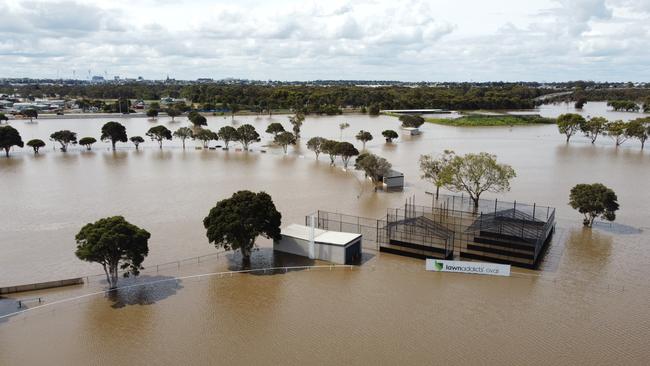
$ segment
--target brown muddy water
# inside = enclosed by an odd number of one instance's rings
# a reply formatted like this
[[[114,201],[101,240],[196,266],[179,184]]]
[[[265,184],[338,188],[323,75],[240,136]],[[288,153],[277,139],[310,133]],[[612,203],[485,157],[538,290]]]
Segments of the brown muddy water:
[[[15,150],[10,159],[0,159],[0,210],[0,286],[98,273],[98,266],[81,263],[74,256],[74,235],[84,223],[118,213],[152,233],[146,266],[216,251],[206,241],[201,221],[216,201],[239,189],[264,190],[272,195],[285,224],[304,221],[304,214],[320,209],[377,217],[414,194],[419,204],[427,204],[430,185],[419,179],[417,160],[422,153],[437,153],[449,147],[459,153],[487,151],[498,155],[500,161],[513,165],[518,174],[509,193],[495,197],[558,207],[558,229],[542,271],[516,270],[512,278],[498,278],[425,272],[423,261],[372,253],[359,269],[297,271],[263,276],[253,274],[183,280],[124,291],[116,299],[100,295],[0,321],[0,365],[49,363],[62,364],[335,364],[440,364],[647,364],[649,359],[650,313],[650,237],[649,233],[650,198],[644,187],[650,179],[650,154],[633,141],[616,149],[606,136],[593,145],[580,136],[567,145],[554,126],[471,128],[424,125],[421,137],[401,136],[392,146],[382,142],[381,130],[399,127],[394,117],[345,116],[308,118],[303,127],[303,144],[313,135],[339,139],[338,123],[350,122],[343,139],[353,142],[357,130],[368,130],[376,137],[367,148],[387,158],[406,175],[407,188],[399,193],[374,192],[357,172],[330,167],[325,156],[319,161],[302,145],[285,156],[276,147],[260,154],[261,143],[248,153],[234,151],[181,149],[178,141],[167,143],[161,152],[151,141],[138,153],[126,144],[114,154],[98,143],[92,152],[74,150],[64,154],[49,147],[37,158],[26,150]],[[615,225],[601,224],[591,231],[580,228],[580,217],[567,206],[569,187],[581,182],[602,182],[617,191],[621,208]],[[84,136],[98,136],[103,120],[11,121],[25,139],[46,138],[52,131],[69,128]],[[212,262],[164,273],[168,277],[233,268],[223,256]],[[130,135],[143,134],[153,124],[149,120],[121,118]],[[42,292],[48,301],[91,291],[83,288]],[[252,123],[263,136],[269,118],[239,117],[234,123]],[[210,117],[209,129],[232,123],[230,118]],[[172,129],[188,124],[183,117],[177,122],[158,120]],[[288,125],[286,116],[273,116],[273,120]]]

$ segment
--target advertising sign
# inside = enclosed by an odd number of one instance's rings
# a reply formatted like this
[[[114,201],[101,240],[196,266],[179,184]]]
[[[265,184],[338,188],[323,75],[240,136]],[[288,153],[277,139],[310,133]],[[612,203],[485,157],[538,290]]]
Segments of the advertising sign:
[[[507,265],[491,263],[476,262],[458,261],[453,261],[433,259],[426,259],[426,271],[447,272],[477,274],[503,276],[510,276],[511,265]]]

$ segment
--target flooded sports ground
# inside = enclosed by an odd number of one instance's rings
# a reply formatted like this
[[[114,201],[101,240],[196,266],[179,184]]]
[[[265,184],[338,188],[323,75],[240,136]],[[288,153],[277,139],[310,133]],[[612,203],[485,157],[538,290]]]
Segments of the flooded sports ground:
[[[273,136],[263,132],[271,122],[280,122],[289,130],[288,116],[208,116],[208,128],[216,132],[221,126],[252,124],[263,138],[248,151],[195,148],[195,142],[165,141],[162,149],[149,140],[137,151],[129,144],[121,144],[112,152],[108,143],[96,143],[90,152],[77,146],[62,154],[49,143],[37,157],[27,149],[12,151],[11,158],[0,158],[0,210],[0,287],[78,277],[87,278],[87,284],[1,296],[0,315],[15,312],[17,300],[27,300],[28,311],[0,318],[0,365],[35,364],[466,364],[599,364],[647,365],[649,360],[650,316],[650,197],[645,188],[650,179],[650,153],[631,140],[618,147],[605,135],[593,143],[578,134],[567,144],[555,124],[464,128],[426,123],[414,137],[403,133],[390,145],[380,135],[385,129],[400,131],[397,117],[353,115],[306,117],[299,144],[285,152],[269,144]],[[418,161],[421,154],[438,154],[448,148],[460,154],[490,152],[517,171],[509,192],[499,194],[485,193],[485,200],[518,201],[555,208],[555,232],[537,269],[514,267],[509,278],[425,271],[424,260],[384,253],[365,245],[360,266],[338,266],[272,251],[271,241],[262,239],[252,257],[252,271],[240,272],[238,253],[219,252],[207,241],[202,221],[214,203],[241,189],[269,192],[282,216],[282,225],[305,224],[305,216],[318,210],[378,219],[411,198],[421,206],[433,206],[433,185],[420,177]],[[76,259],[74,235],[88,222],[118,214],[152,233],[142,276],[122,282],[125,288],[106,294],[100,266]],[[353,142],[361,129],[374,135],[366,150],[385,158],[406,177],[403,191],[375,191],[362,172],[331,165],[326,155],[317,160],[305,141],[314,136]],[[144,135],[149,128],[160,123],[172,130],[188,125],[186,117],[149,119],[121,117],[106,119],[65,118],[10,122],[26,141],[35,138],[46,140],[53,131],[71,129],[81,136],[99,136],[102,124],[112,119],[125,125],[129,135]],[[568,205],[569,191],[575,184],[601,182],[615,190],[621,207],[614,222],[596,222],[591,230],[582,227],[582,216]],[[643,114],[610,112],[603,103],[587,103],[584,114],[628,121]],[[535,112],[548,117],[574,111],[568,105],[548,105]],[[338,126],[346,121],[351,126],[343,131]]]

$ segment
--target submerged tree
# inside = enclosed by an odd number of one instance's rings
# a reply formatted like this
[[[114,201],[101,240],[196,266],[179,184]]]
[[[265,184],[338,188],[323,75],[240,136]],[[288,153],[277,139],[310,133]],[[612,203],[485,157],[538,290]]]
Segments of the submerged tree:
[[[363,153],[358,156],[355,162],[355,169],[363,171],[367,177],[369,177],[373,183],[375,192],[377,190],[377,186],[381,181],[382,178],[390,172],[392,165],[385,159],[371,153]]]
[[[135,146],[136,150],[140,149],[139,148],[139,144],[140,144],[144,142],[144,139],[140,136],[132,136],[130,139],[130,140]]]
[[[112,145],[112,150],[115,151],[116,142],[127,142],[128,140],[125,126],[117,122],[111,121],[103,125],[100,139],[103,141],[110,140]]]
[[[285,132],[285,130],[281,123],[275,122],[270,124],[269,124],[265,132],[271,134],[273,134],[274,138],[275,139],[279,133],[284,132]]]
[[[77,137],[76,133],[69,130],[61,130],[55,132],[50,135],[50,140],[57,142],[61,145],[61,151],[66,152],[70,144],[77,144]]]
[[[219,138],[218,134],[214,132],[209,129],[205,129],[201,128],[191,137],[195,140],[196,140],[202,141],[202,146],[206,149],[209,145],[210,141],[216,140],[220,139]]]
[[[159,114],[159,111],[156,109],[150,108],[146,113],[147,117],[148,117],[153,120],[155,120]]]
[[[29,140],[26,145],[34,149],[34,154],[38,154],[39,153],[39,149],[45,146],[46,145],[45,142],[39,139],[31,139],[33,140]]]
[[[632,138],[638,139],[641,143],[641,149],[643,150],[646,141],[650,135],[650,116],[645,118],[640,118],[630,121],[627,126],[626,131],[626,135]]]
[[[346,122],[344,122],[339,124],[340,134],[340,140],[342,140],[342,135],[344,130],[350,127],[350,124]]]
[[[150,233],[128,222],[120,215],[101,219],[93,223],[86,224],[75,237],[77,245],[76,256],[82,260],[102,264],[110,289],[117,288],[119,269],[124,270],[124,278],[130,275],[137,276],[141,270],[143,261],[148,254],[148,241]]]
[[[207,126],[207,121],[206,117],[195,111],[193,111],[188,114],[188,118],[195,128],[203,126]]]
[[[448,181],[445,185],[449,190],[456,192],[466,191],[474,203],[474,207],[478,209],[480,197],[484,192],[489,192],[498,193],[510,190],[510,180],[516,176],[514,169],[509,165],[497,163],[495,155],[483,152],[478,154],[467,154],[463,156],[456,156],[451,160],[449,168],[450,177]]]
[[[605,131],[606,126],[608,122],[606,118],[600,117],[595,117],[585,121],[585,122],[580,125],[580,129],[586,137],[590,138],[592,144],[596,142],[597,137]]]
[[[304,113],[298,112],[294,115],[295,116],[289,117],[290,124],[292,125],[293,135],[294,133],[296,139],[300,139],[301,127],[305,119]]]
[[[203,224],[207,231],[206,235],[210,243],[214,243],[215,247],[227,250],[240,250],[243,264],[247,266],[250,264],[250,256],[257,237],[261,235],[267,238],[275,240],[281,239],[281,215],[277,210],[270,195],[264,192],[256,193],[249,191],[238,191],[230,198],[219,201],[204,219]]]
[[[378,105],[377,104],[373,104],[369,106],[368,110],[368,114],[372,116],[376,116],[380,114],[380,109]]]
[[[187,139],[193,138],[194,135],[192,129],[188,127],[180,127],[173,133],[173,137],[177,137],[177,138],[181,139],[183,149],[185,149],[186,143],[185,143]]]
[[[225,149],[228,149],[230,141],[237,141],[239,138],[237,130],[233,127],[229,126],[225,126],[221,128],[220,128],[218,132],[218,139],[220,139],[224,141]]]
[[[448,150],[443,150],[445,151],[436,158],[431,155],[421,155],[419,162],[422,174],[421,178],[432,182],[436,188],[435,196],[436,200],[439,198],[439,192],[440,188],[451,182],[451,163],[455,156],[454,151]]]
[[[615,212],[619,209],[619,205],[617,201],[617,197],[614,191],[600,183],[592,184],[578,184],[571,189],[569,203],[572,208],[576,209],[584,215],[583,225],[591,228],[596,217],[600,217],[609,221],[614,221],[616,217]]]
[[[571,137],[580,130],[580,126],[584,125],[586,121],[581,115],[573,113],[569,113],[558,116],[557,121],[559,132],[566,135],[566,140],[568,144]]]
[[[3,121],[8,121],[9,119],[4,113],[0,113],[0,123],[1,125]]]
[[[398,135],[396,131],[392,130],[384,130],[382,133],[382,135],[386,140],[387,143],[392,143],[393,139],[397,139],[398,137]]]
[[[84,137],[79,140],[79,145],[84,146],[89,152],[91,149],[93,144],[97,142],[97,141],[95,138],[91,137]]]
[[[290,132],[286,131],[281,133],[280,133],[275,137],[274,142],[282,147],[285,154],[287,153],[288,144],[289,145],[295,145],[296,143],[296,138],[294,134]]]
[[[336,147],[337,147],[338,142],[333,140],[326,140],[321,143],[321,151],[329,155],[330,161],[330,165],[334,165],[338,152]]]
[[[163,140],[172,140],[172,132],[164,126],[160,125],[150,128],[146,134],[153,141],[158,141],[160,150],[163,145]]]
[[[253,126],[249,124],[245,124],[237,128],[237,136],[238,140],[242,145],[245,150],[248,150],[250,144],[254,142],[260,142],[260,137]]]
[[[34,118],[38,118],[38,111],[35,109],[26,109],[21,112],[22,115],[29,118],[31,123],[32,122]]]
[[[402,127],[411,128],[419,128],[423,124],[425,123],[425,119],[419,115],[414,115],[404,114],[399,117],[400,122],[402,123]]]
[[[365,150],[366,146],[366,142],[373,140],[373,137],[371,133],[367,131],[362,130],[356,135],[356,139],[362,142],[363,146],[363,148],[361,149]]]
[[[354,145],[348,142],[338,142],[335,147],[337,155],[340,156],[343,162],[344,168],[348,169],[347,168],[351,157],[359,155],[359,151],[354,147]]]
[[[19,132],[11,126],[0,126],[0,148],[5,150],[6,157],[9,157],[9,152],[12,146],[17,146],[23,148],[24,144],[21,137]]]
[[[175,118],[176,117],[181,115],[182,113],[181,111],[174,107],[171,107],[167,109],[166,112],[169,117],[171,117],[172,122],[174,122]]]
[[[620,120],[618,121],[614,121],[606,123],[606,134],[612,138],[615,142],[616,147],[617,147],[624,143],[629,137],[627,133],[627,123]]]
[[[315,153],[316,157],[317,161],[319,156],[322,151],[322,145],[326,140],[325,138],[319,137],[314,137],[307,141],[307,148]]]

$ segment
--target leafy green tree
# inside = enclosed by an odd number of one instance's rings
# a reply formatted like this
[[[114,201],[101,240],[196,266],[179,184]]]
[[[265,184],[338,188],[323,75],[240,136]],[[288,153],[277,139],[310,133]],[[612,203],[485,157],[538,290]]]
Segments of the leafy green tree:
[[[349,162],[350,158],[354,156],[358,156],[359,152],[354,146],[354,145],[348,142],[338,142],[335,147],[337,155],[341,156],[345,169],[347,169]]]
[[[510,190],[510,180],[517,176],[514,170],[510,165],[497,163],[496,156],[488,153],[483,152],[478,154],[467,154],[463,156],[454,156],[450,164],[450,179],[446,182],[445,187],[454,192],[466,191],[474,203],[474,207],[477,209],[479,205],[480,196],[485,192],[499,193]]]
[[[646,113],[650,113],[650,97],[647,97],[644,102],[643,105],[643,111]]]
[[[152,119],[156,119],[159,114],[159,110],[157,109],[149,108],[146,113],[147,117],[151,118]]]
[[[16,129],[11,126],[0,126],[0,148],[5,150],[6,157],[9,157],[9,152],[12,146],[17,146],[23,148],[24,144],[21,137],[19,133]]]
[[[641,149],[643,150],[646,141],[650,135],[650,117],[646,117],[644,118],[639,118],[628,122],[626,130],[626,135],[632,138],[638,139],[641,143]]]
[[[362,114],[366,114],[367,113],[367,109],[366,106],[362,106],[360,109],[360,113]]]
[[[150,128],[146,134],[146,136],[150,137],[152,141],[158,141],[160,150],[162,148],[163,140],[172,140],[172,132],[164,126],[161,125]]]
[[[180,127],[173,133],[173,137],[176,137],[182,140],[182,146],[184,150],[186,145],[185,143],[187,139],[193,138],[194,135],[192,129],[188,127]]]
[[[639,106],[635,101],[625,100],[617,100],[613,101],[608,101],[607,105],[612,107],[615,111],[620,111],[622,110],[630,112],[635,112],[639,111],[640,107]]]
[[[558,116],[557,121],[559,132],[566,135],[566,140],[568,144],[571,137],[580,130],[580,126],[584,125],[586,121],[581,115],[573,113],[569,113]]]
[[[369,177],[373,183],[375,191],[377,190],[377,185],[382,182],[382,178],[390,172],[392,165],[384,158],[371,153],[363,153],[358,156],[355,162],[355,169],[363,171],[367,177]]]
[[[397,139],[399,137],[396,131],[392,130],[384,130],[382,133],[382,134],[385,138],[387,143],[392,143],[393,139]]]
[[[288,144],[289,145],[295,145],[296,143],[296,138],[293,133],[287,131],[279,133],[276,137],[275,136],[274,142],[282,147],[285,154],[287,153]]]
[[[436,188],[435,196],[436,200],[439,198],[439,191],[441,187],[451,183],[452,173],[451,164],[455,157],[455,153],[451,150],[443,150],[445,151],[436,158],[431,155],[421,155],[419,161],[421,174],[421,178],[432,182]]]
[[[174,122],[175,118],[176,117],[181,115],[182,113],[181,111],[174,107],[171,107],[166,110],[167,115],[172,118],[172,122]]]
[[[351,126],[350,125],[350,124],[346,122],[344,122],[339,124],[340,134],[340,140],[342,140],[343,131]]]
[[[9,119],[4,113],[0,113],[0,124],[4,121],[8,121]]]
[[[606,135],[611,137],[615,142],[616,147],[617,147],[624,143],[629,137],[627,133],[627,123],[620,120],[618,121],[614,121],[606,123]]]
[[[26,109],[21,112],[22,115],[29,118],[31,123],[32,122],[34,118],[38,118],[38,111],[35,109]]]
[[[298,112],[293,116],[289,118],[290,123],[292,126],[293,133],[296,139],[300,139],[300,137],[301,127],[304,122],[305,118],[304,114],[300,112]]]
[[[322,145],[326,140],[325,138],[319,137],[314,137],[307,141],[307,148],[315,153],[316,157],[317,161],[319,156],[322,151]]]
[[[31,139],[33,140],[29,140],[26,145],[33,148],[35,154],[37,154],[39,153],[39,149],[45,146],[46,145],[45,142],[39,139]]]
[[[250,144],[254,142],[260,142],[260,137],[253,126],[249,124],[244,124],[237,128],[237,134],[238,140],[242,145],[245,150],[248,150]]]
[[[188,118],[192,124],[196,127],[207,126],[207,121],[206,117],[195,111],[193,111],[188,114]]]
[[[321,143],[321,151],[329,155],[330,161],[330,165],[334,165],[338,153],[337,146],[338,142],[333,140],[326,140]]]
[[[365,150],[366,146],[366,142],[373,140],[373,137],[371,133],[367,131],[362,130],[356,135],[356,139],[362,142],[363,146],[363,148],[361,149]]]
[[[414,115],[404,114],[399,117],[400,122],[402,123],[402,127],[411,128],[418,128],[424,124],[425,123],[425,119],[419,115]]]
[[[93,144],[97,142],[97,141],[95,138],[91,137],[84,137],[79,140],[79,145],[86,147],[87,150],[90,151]]]
[[[368,110],[368,114],[372,116],[376,116],[380,114],[380,109],[378,105],[374,104],[373,104],[369,106]]]
[[[128,142],[128,139],[125,126],[117,122],[111,121],[103,125],[101,131],[101,135],[100,139],[103,141],[110,140],[112,145],[112,150],[115,151],[115,146],[117,142]]]
[[[574,106],[575,109],[583,109],[584,106],[587,102],[588,101],[586,97],[582,96],[578,96],[576,100]]]
[[[61,151],[66,152],[69,145],[72,144],[77,144],[77,137],[76,133],[69,130],[61,130],[55,132],[50,135],[50,140],[57,142],[61,145]]]
[[[137,151],[139,148],[139,144],[143,143],[144,141],[144,139],[140,136],[132,136],[130,139],[130,140],[135,146]]]
[[[580,129],[586,137],[590,138],[592,144],[596,142],[597,137],[605,131],[606,126],[608,122],[606,118],[600,117],[593,117],[580,125]]]
[[[83,261],[100,263],[103,267],[110,290],[117,288],[119,274],[118,269],[125,270],[124,277],[139,275],[144,260],[148,254],[148,241],[150,237],[150,233],[128,222],[121,216],[114,216],[101,219],[93,223],[86,224],[75,237],[77,243],[76,256]]]
[[[285,132],[285,130],[281,123],[275,122],[270,124],[269,124],[265,132],[274,135],[274,140],[280,132]]]
[[[600,217],[609,221],[614,221],[616,217],[615,212],[619,209],[619,205],[617,201],[617,197],[614,191],[600,183],[592,184],[579,184],[573,187],[570,192],[570,199],[569,203],[571,207],[577,210],[584,215],[583,225],[591,228],[596,217]]]
[[[218,137],[219,139],[224,141],[225,149],[228,149],[229,144],[231,141],[235,141],[239,140],[238,130],[231,126],[225,126],[221,128],[220,128],[218,132]]]
[[[255,245],[256,237],[261,236],[275,240],[281,239],[281,215],[277,210],[270,195],[264,192],[255,193],[250,191],[238,191],[230,198],[219,201],[204,219],[203,222],[209,242],[214,244],[216,248],[223,248],[227,250],[241,250],[243,265],[249,265],[251,253]]]
[[[234,119],[235,114],[240,111],[240,107],[238,104],[234,103],[230,103],[228,106],[229,109],[231,114],[231,119]]]
[[[160,103],[156,102],[152,102],[149,106],[149,109],[152,110],[160,111],[161,109]]]
[[[218,134],[208,129],[201,128],[194,134],[192,138],[196,140],[202,141],[203,148],[207,148],[209,145],[210,141],[214,140],[218,140],[219,138]]]

